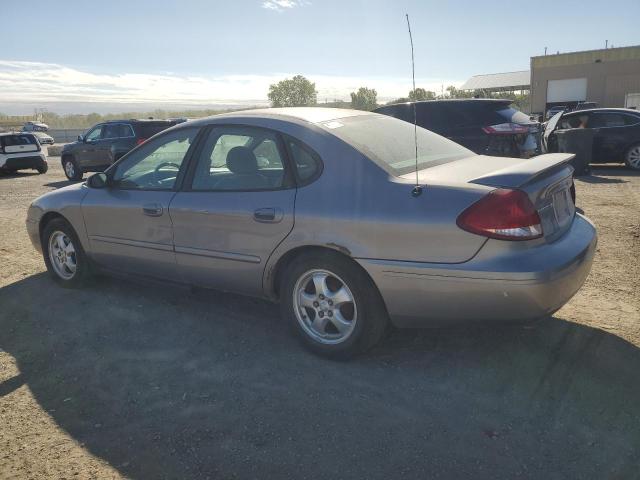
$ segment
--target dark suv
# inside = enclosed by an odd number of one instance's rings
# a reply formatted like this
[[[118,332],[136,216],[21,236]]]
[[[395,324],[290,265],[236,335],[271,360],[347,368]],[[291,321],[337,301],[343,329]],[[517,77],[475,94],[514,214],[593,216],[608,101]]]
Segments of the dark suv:
[[[527,157],[540,152],[540,125],[530,119],[527,115],[512,107],[510,100],[494,99],[461,99],[457,100],[440,100],[412,102],[383,106],[373,111],[414,123],[413,107],[415,103],[417,125],[446,137],[480,155]]]
[[[132,149],[154,135],[181,122],[177,120],[113,120],[96,125],[90,129],[83,135],[78,136],[77,142],[65,145],[62,151],[61,160],[65,175],[71,180],[81,180],[84,172],[102,171]]]

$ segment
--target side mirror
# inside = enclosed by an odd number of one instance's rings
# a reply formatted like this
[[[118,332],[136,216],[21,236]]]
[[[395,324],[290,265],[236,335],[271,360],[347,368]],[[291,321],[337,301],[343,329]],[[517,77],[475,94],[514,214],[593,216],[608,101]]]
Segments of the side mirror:
[[[87,180],[87,185],[91,188],[99,189],[107,187],[109,182],[108,176],[104,173],[100,172],[101,173],[96,173],[90,176]]]
[[[80,142],[84,142],[84,136],[82,135],[78,135],[77,140]]]

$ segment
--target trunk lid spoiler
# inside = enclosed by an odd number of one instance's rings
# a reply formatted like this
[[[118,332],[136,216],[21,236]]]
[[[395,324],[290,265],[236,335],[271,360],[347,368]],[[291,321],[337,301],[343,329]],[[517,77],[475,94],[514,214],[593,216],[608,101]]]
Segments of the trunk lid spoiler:
[[[551,154],[543,154],[486,174],[473,179],[469,183],[501,188],[520,188],[558,170],[576,156],[574,154],[562,153],[553,153]]]

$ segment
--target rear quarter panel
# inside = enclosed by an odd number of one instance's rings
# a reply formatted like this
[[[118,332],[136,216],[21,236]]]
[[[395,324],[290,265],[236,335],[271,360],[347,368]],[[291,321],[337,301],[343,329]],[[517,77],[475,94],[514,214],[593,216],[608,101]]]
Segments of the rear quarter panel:
[[[280,258],[292,249],[304,246],[321,246],[335,249],[353,258],[384,259],[419,262],[450,263],[464,262],[473,257],[487,240],[483,237],[471,234],[456,227],[456,217],[491,188],[478,185],[426,185],[421,196],[412,197],[413,182],[391,176],[355,149],[333,136],[322,132],[302,138],[298,137],[301,132],[289,131],[291,135],[304,141],[320,155],[324,164],[322,175],[314,183],[297,189],[294,227],[290,234],[274,251],[265,270],[267,289],[269,284],[269,273]]]

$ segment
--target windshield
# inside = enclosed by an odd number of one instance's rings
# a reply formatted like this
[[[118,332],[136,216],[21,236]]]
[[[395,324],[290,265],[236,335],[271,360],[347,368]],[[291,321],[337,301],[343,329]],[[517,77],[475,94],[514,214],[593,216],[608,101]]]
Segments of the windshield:
[[[380,115],[363,115],[344,118],[323,123],[325,127],[330,129],[331,133],[357,149],[394,176],[399,176],[416,171],[416,157],[414,131],[414,125],[391,117]],[[473,152],[443,137],[421,127],[417,127],[418,163],[418,170],[428,168],[475,155]]]

